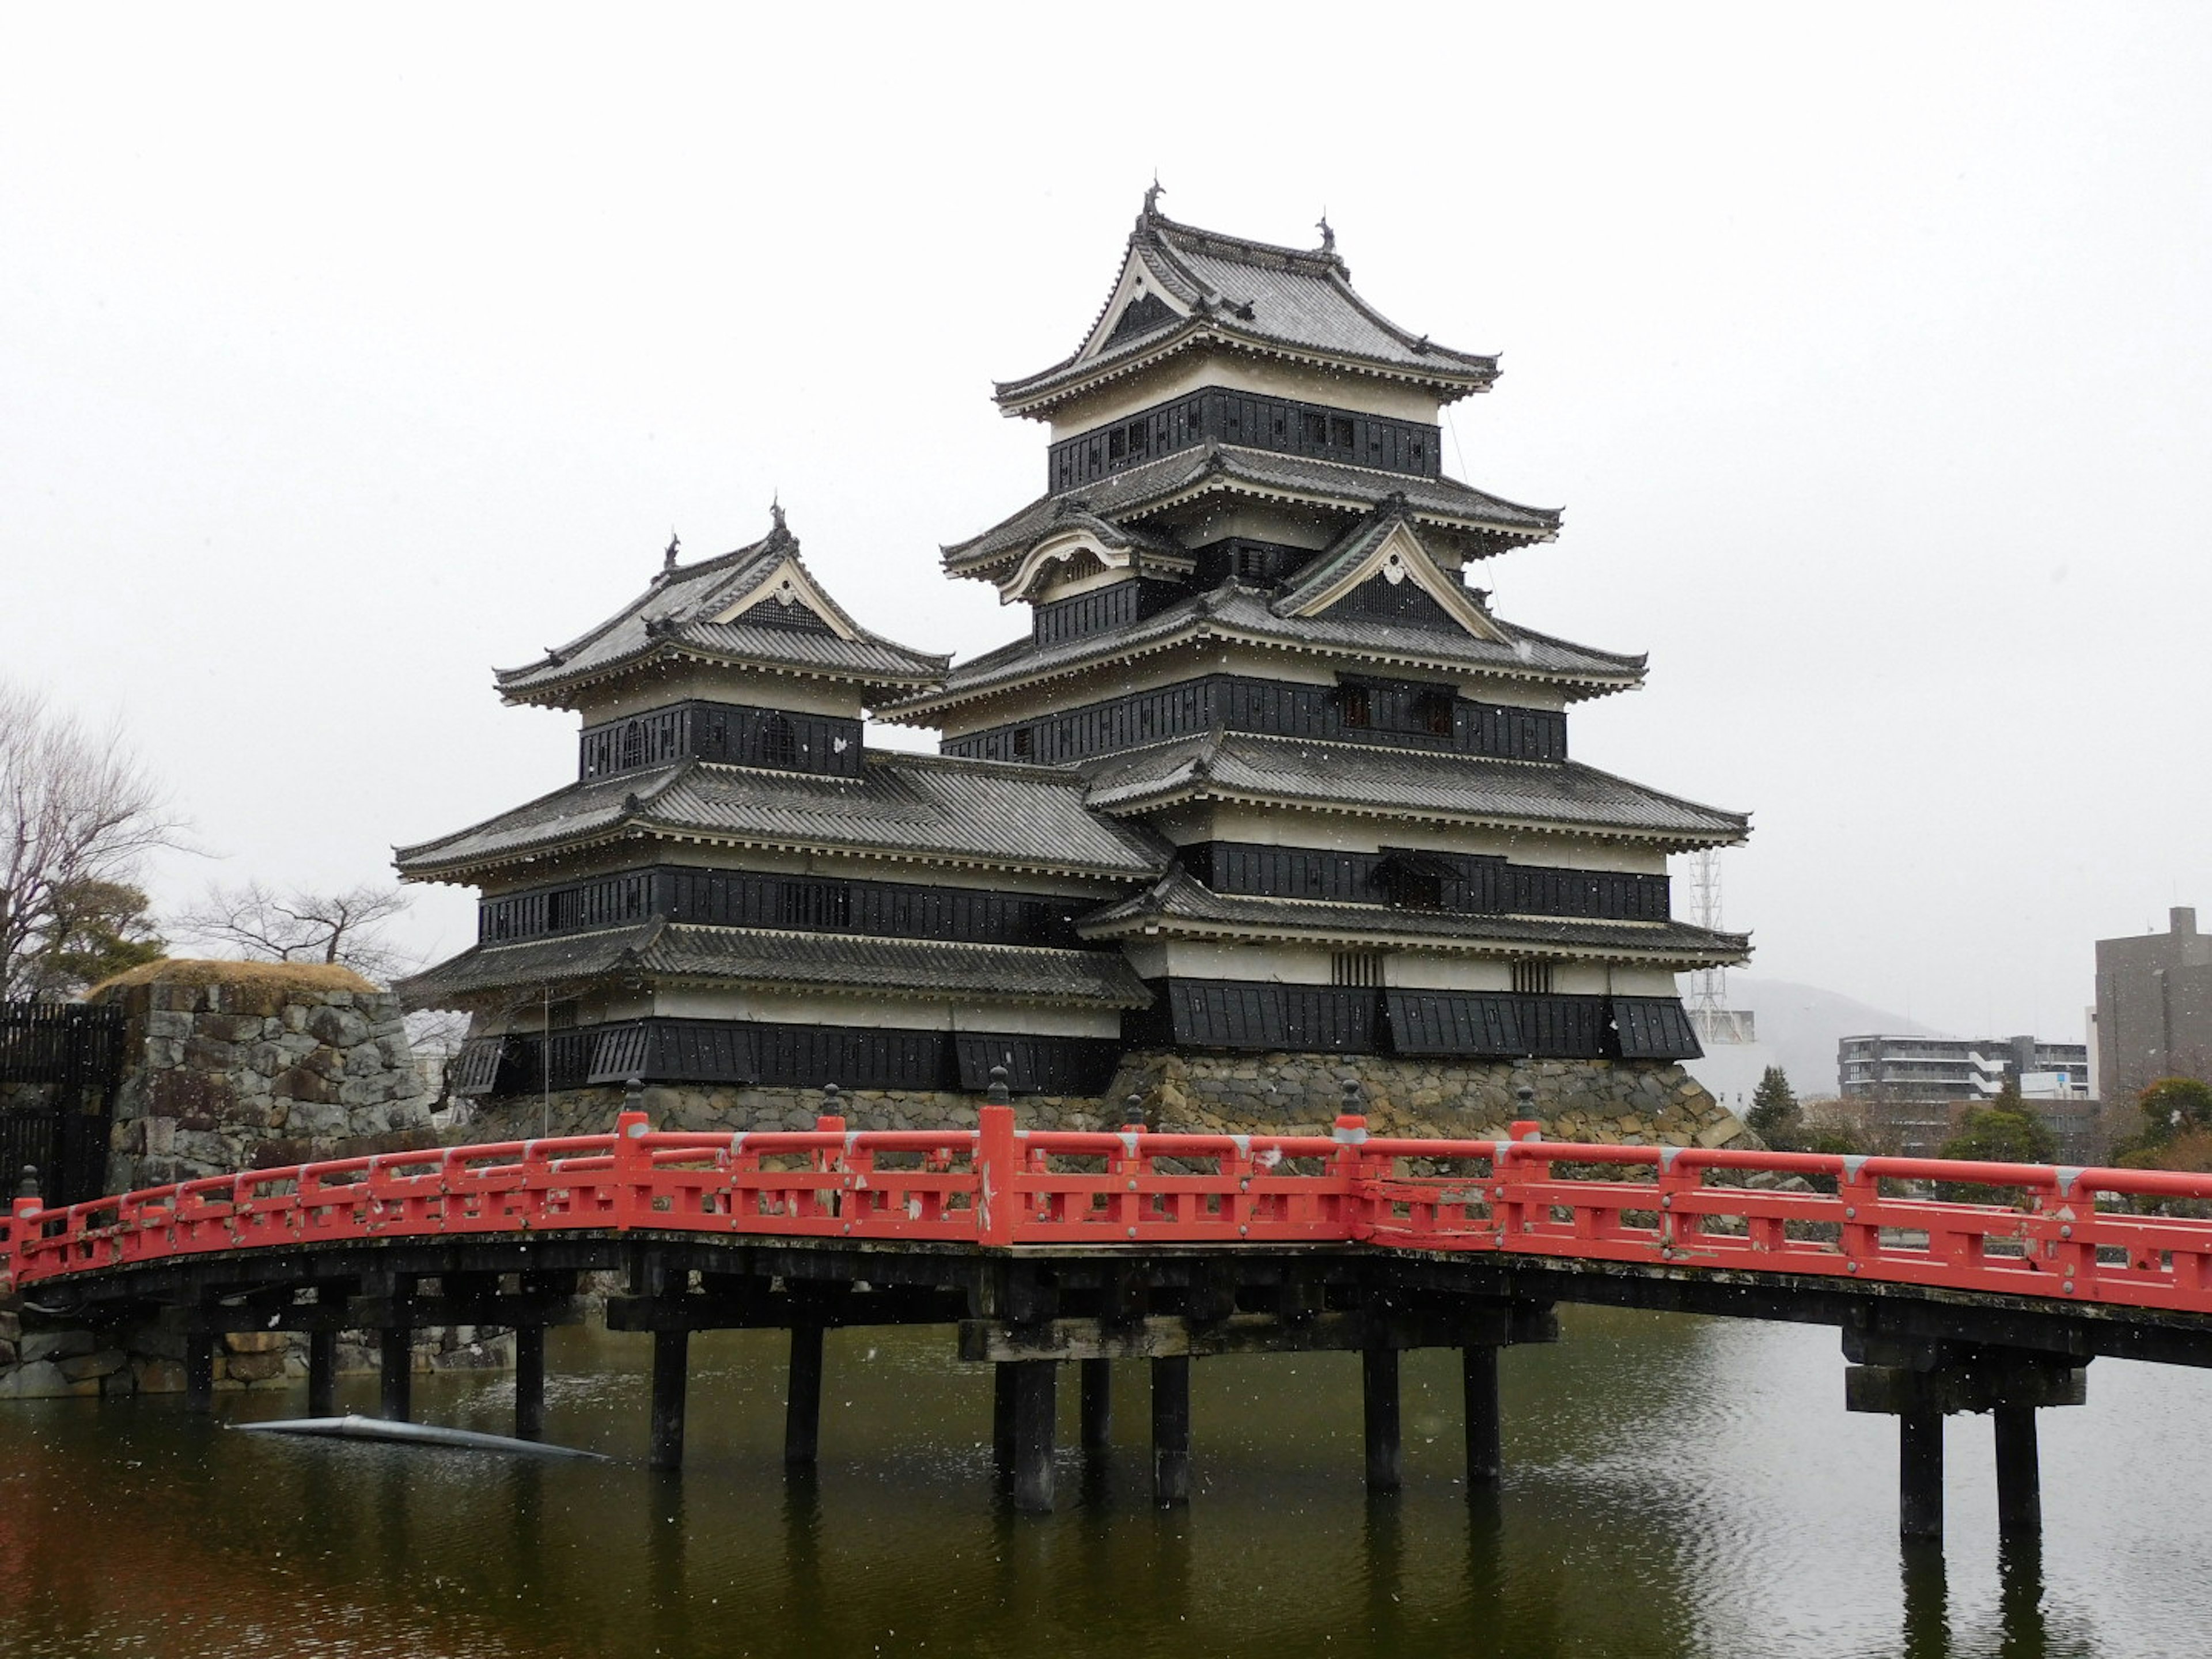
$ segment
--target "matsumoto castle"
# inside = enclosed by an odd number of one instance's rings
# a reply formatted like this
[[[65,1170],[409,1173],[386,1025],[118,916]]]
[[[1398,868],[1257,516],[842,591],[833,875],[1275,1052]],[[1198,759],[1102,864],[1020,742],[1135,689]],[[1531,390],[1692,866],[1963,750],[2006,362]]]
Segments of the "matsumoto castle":
[[[1448,349],[1387,319],[1355,290],[1333,243],[1293,251],[1173,222],[1147,197],[1105,305],[1071,356],[995,390],[1000,409],[1048,425],[1042,493],[984,532],[943,550],[944,568],[1029,607],[1022,636],[960,665],[871,632],[814,580],[780,513],[764,539],[715,558],[667,567],[605,623],[495,680],[506,701],[574,710],[581,725],[575,781],[487,822],[398,852],[403,876],[480,890],[477,944],[399,987],[409,1004],[473,1015],[457,1086],[475,1095],[531,1097],[628,1080],[714,1091],[732,1121],[794,1090],[979,1093],[1000,1066],[1017,1095],[1109,1100],[1164,1055],[1229,1057],[1360,1078],[1412,1063],[1468,1078],[1536,1058],[1547,1077],[1667,1072],[1698,1051],[1674,976],[1745,959],[1747,941],[1672,918],[1667,854],[1743,840],[1747,821],[1572,761],[1569,710],[1643,683],[1645,661],[1533,632],[1498,616],[1471,575],[1483,562],[1556,537],[1560,514],[1490,495],[1442,471],[1440,408],[1493,385],[1496,359]],[[866,716],[939,732],[936,755],[868,748]]]

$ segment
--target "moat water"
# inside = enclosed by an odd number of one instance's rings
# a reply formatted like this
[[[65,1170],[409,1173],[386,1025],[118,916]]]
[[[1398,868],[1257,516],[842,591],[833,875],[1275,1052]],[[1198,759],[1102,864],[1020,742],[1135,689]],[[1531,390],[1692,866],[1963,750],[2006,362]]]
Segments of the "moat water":
[[[950,1330],[830,1334],[819,1474],[793,1485],[781,1468],[781,1337],[735,1333],[695,1339],[687,1467],[672,1477],[643,1468],[648,1340],[567,1330],[550,1343],[550,1437],[612,1456],[594,1464],[227,1433],[222,1423],[300,1413],[305,1394],[219,1396],[216,1420],[191,1417],[178,1399],[0,1406],[0,1656],[43,1659],[288,1656],[2118,1656],[2143,1659],[2212,1654],[2212,1375],[2104,1360],[2091,1367],[2087,1407],[2042,1414],[2046,1533],[2039,1553],[1999,1549],[1987,1419],[1952,1421],[1946,1545],[1908,1558],[1896,1539],[1894,1425],[1843,1412],[1840,1350],[1832,1331],[1567,1308],[1562,1343],[1503,1357],[1508,1475],[1500,1491],[1471,1498],[1462,1484],[1456,1360],[1446,1352],[1407,1357],[1406,1490],[1371,1503],[1361,1486],[1358,1362],[1349,1356],[1206,1360],[1194,1369],[1194,1502],[1175,1513],[1149,1504],[1144,1370],[1119,1371],[1115,1452],[1097,1466],[1062,1453],[1060,1511],[1043,1520],[1008,1515],[992,1497],[988,1376],[953,1359]],[[504,1432],[513,1396],[500,1376],[418,1379],[417,1419]],[[374,1410],[374,1379],[348,1379],[343,1406]],[[1062,1438],[1073,1438],[1075,1389],[1067,1374]]]

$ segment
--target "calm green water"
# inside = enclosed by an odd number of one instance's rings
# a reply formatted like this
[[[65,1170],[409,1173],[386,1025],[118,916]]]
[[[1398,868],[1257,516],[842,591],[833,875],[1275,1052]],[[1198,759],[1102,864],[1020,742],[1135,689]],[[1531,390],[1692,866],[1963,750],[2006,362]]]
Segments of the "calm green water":
[[[1504,1356],[1509,1478],[1501,1493],[1471,1503],[1458,1480],[1457,1366],[1449,1354],[1408,1357],[1407,1491],[1372,1504],[1361,1488],[1357,1361],[1340,1356],[1202,1362],[1194,1370],[1195,1498],[1188,1512],[1158,1514],[1147,1504],[1143,1370],[1120,1373],[1115,1455],[1094,1472],[1063,1454],[1060,1513],[1042,1521],[1004,1515],[990,1497],[988,1377],[951,1360],[950,1332],[832,1334],[819,1478],[793,1487],[781,1471],[780,1337],[736,1334],[696,1339],[688,1468],[673,1478],[644,1469],[646,1340],[557,1332],[548,1413],[552,1437],[613,1454],[615,1464],[524,1464],[496,1456],[229,1435],[170,1400],[0,1407],[0,1656],[199,1656],[1092,1655],[1820,1656],[1889,1654],[2193,1656],[2212,1653],[2212,1376],[2106,1360],[2091,1368],[2089,1407],[2043,1415],[2047,1537],[2039,1559],[1999,1559],[1985,1419],[1950,1425],[1949,1539],[1941,1556],[1906,1563],[1895,1540],[1893,1425],[1845,1414],[1833,1333],[1568,1309],[1563,1343]],[[418,1383],[419,1419],[503,1431],[510,1398],[504,1380],[446,1377]],[[295,1415],[304,1398],[222,1396],[219,1417]],[[344,1403],[373,1410],[373,1381],[358,1379]]]

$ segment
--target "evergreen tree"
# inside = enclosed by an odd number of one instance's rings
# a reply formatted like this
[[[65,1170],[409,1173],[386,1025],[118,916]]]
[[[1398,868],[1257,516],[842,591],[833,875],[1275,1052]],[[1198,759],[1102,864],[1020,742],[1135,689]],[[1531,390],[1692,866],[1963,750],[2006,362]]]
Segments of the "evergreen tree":
[[[74,996],[113,975],[167,955],[167,945],[155,933],[145,892],[119,881],[82,880],[58,886],[52,896],[47,933],[41,950],[28,965],[27,987],[34,1000],[56,1000]]]
[[[1746,1126],[1773,1150],[1797,1150],[1802,1126],[1802,1109],[1782,1067],[1769,1065],[1754,1091],[1752,1105],[1745,1119]]]

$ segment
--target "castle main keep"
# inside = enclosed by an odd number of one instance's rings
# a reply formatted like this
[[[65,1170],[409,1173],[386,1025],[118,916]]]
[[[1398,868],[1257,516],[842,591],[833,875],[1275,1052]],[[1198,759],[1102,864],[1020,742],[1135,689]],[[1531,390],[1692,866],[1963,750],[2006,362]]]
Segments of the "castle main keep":
[[[825,1084],[882,1121],[946,1121],[1000,1069],[1033,1111],[1119,1123],[1131,1095],[1159,1122],[1325,1121],[1346,1075],[1419,1122],[1474,1127],[1512,1115],[1509,1081],[1533,1081],[1540,1112],[1632,1137],[1712,1135],[1722,1117],[1676,1063],[1698,1053],[1674,975],[1745,959],[1747,941],[1673,919],[1667,854],[1743,840],[1747,822],[1571,759],[1570,712],[1643,682],[1645,662],[1518,627],[1471,580],[1491,559],[1553,539],[1560,515],[1492,495],[1443,471],[1441,409],[1495,383],[1497,363],[1400,328],[1357,294],[1329,234],[1317,250],[1276,247],[1172,222],[1147,198],[1103,307],[1066,361],[996,388],[1000,409],[1048,427],[1041,495],[941,556],[948,575],[988,582],[1030,619],[1021,638],[959,665],[874,634],[816,581],[780,511],[764,539],[716,558],[668,567],[606,622],[496,680],[507,701],[574,710],[580,722],[576,779],[530,805],[397,854],[403,876],[480,890],[478,942],[398,988],[410,1005],[467,1010],[475,1019],[457,1086],[597,1128],[619,1083],[640,1078],[686,1123],[744,1126],[811,1112]],[[938,755],[869,748],[869,717],[939,732]]]

